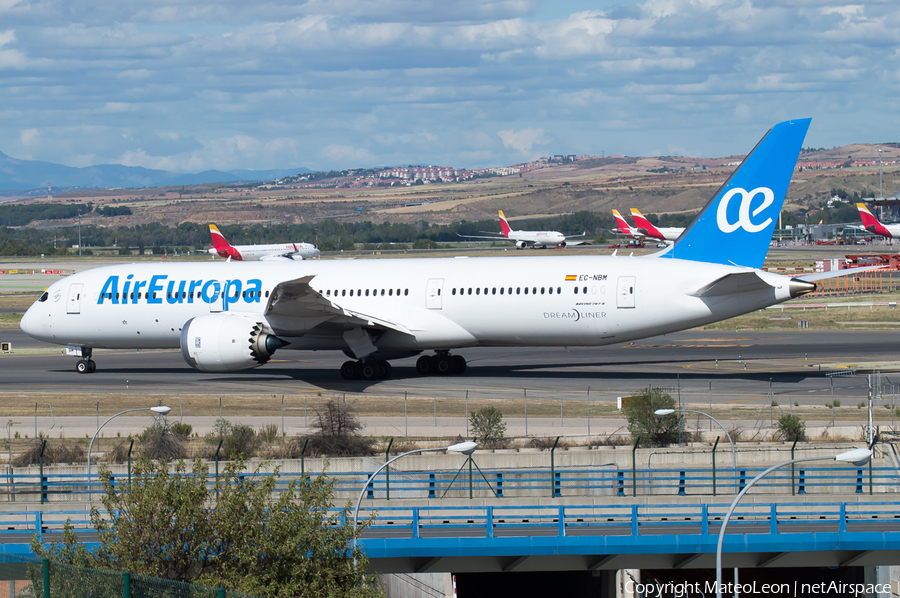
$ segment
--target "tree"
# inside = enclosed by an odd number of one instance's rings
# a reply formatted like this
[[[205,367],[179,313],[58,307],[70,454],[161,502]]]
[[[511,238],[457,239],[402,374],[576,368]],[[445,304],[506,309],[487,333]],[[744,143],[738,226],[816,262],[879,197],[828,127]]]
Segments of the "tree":
[[[806,440],[805,427],[805,422],[797,416],[790,414],[784,414],[779,419],[776,427],[778,435],[788,442],[801,441]]]
[[[341,512],[332,512],[333,483],[324,475],[292,482],[283,492],[275,492],[279,472],[262,478],[242,475],[243,461],[229,462],[218,484],[218,501],[207,482],[208,468],[197,459],[189,469],[183,460],[171,467],[169,462],[142,460],[135,467],[131,484],[113,485],[109,470],[101,472],[104,488],[103,505],[108,513],[118,513],[116,519],[107,519],[94,507],[91,512],[92,523],[98,533],[99,547],[93,554],[78,543],[71,527],[67,525],[64,541],[45,548],[36,538],[31,547],[40,556],[79,566],[119,570],[235,590],[269,598],[310,597],[363,598],[381,595],[372,577],[367,574],[368,558],[353,542],[368,522],[354,529],[348,504]]]
[[[485,448],[501,448],[506,445],[506,440],[505,435],[506,427],[502,420],[502,415],[501,411],[492,406],[479,409],[470,415],[470,420],[473,434],[481,446]]]
[[[645,446],[667,446],[677,441],[683,415],[679,413],[674,413],[661,417],[656,416],[654,412],[660,409],[674,409],[676,405],[674,399],[668,394],[656,389],[644,388],[624,402],[622,410],[628,422],[628,429],[633,438],[641,437],[641,443]]]
[[[364,427],[352,406],[343,401],[330,399],[321,412],[317,411],[317,417],[312,426],[318,431],[302,441],[309,441],[309,454],[314,455],[350,456],[373,454],[374,440],[360,434]]]

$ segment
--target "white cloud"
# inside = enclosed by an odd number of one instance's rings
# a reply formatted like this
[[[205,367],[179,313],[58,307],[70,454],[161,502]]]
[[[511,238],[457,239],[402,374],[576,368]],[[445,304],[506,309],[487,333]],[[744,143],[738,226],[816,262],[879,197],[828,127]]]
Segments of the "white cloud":
[[[522,154],[526,154],[530,153],[535,145],[542,145],[549,142],[545,137],[543,128],[531,129],[533,128],[527,128],[522,130],[516,131],[511,129],[499,131],[497,134],[501,139],[504,146],[517,152]]]
[[[34,145],[35,142],[40,134],[39,130],[35,128],[32,128],[21,131],[20,136],[20,143],[24,146],[28,147]]]

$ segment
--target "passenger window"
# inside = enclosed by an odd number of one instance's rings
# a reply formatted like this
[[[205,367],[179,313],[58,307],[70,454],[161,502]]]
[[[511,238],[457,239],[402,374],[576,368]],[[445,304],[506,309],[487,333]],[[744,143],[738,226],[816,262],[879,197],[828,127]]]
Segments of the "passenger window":
[[[456,288],[452,288],[451,295],[454,295],[455,296],[457,291]]]
[[[516,288],[516,293],[517,295],[521,294],[521,288],[519,287]]]
[[[393,289],[389,289],[388,291],[388,295],[391,296],[393,296]]]
[[[406,289],[405,288],[404,293],[405,296],[408,295],[408,289]]]
[[[508,294],[512,295],[512,287],[509,287],[508,292]]]
[[[583,294],[587,294],[588,290],[586,286],[584,287],[583,288]]]
[[[186,298],[186,292],[182,292],[182,299]]]
[[[346,296],[346,292],[347,292],[346,290],[342,290],[341,294],[343,295],[341,296]]]
[[[484,290],[484,294],[486,295],[488,294],[488,290],[487,286]]]
[[[496,288],[492,288],[492,295],[496,295],[497,294],[497,290]]]
[[[503,295],[504,293],[504,288],[501,287],[500,290],[500,294]]]
[[[369,296],[369,291],[367,288],[365,294],[367,296]]]
[[[382,288],[380,293],[382,297],[383,296],[385,295],[385,290],[383,289]],[[439,293],[440,295],[440,291],[439,289]]]
[[[472,288],[468,288],[468,295],[472,295]]]
[[[556,294],[561,294],[561,287],[557,287],[556,292],[558,293]]]
[[[479,295],[480,293],[480,288],[476,288],[475,291],[476,295]]]
[[[579,291],[578,287],[575,287],[574,290],[574,294],[578,294]]]
[[[326,294],[327,297],[331,295],[331,291],[327,289]]]
[[[400,296],[400,289],[397,289],[396,291],[396,295],[399,296]]]
[[[526,286],[524,289],[524,293],[527,295],[529,292],[528,288]]]
[[[541,287],[541,294],[545,294],[545,288],[543,287]]]
[[[267,290],[265,294],[265,297],[268,298],[269,296],[269,291]]]
[[[535,287],[533,287],[532,292],[532,294],[537,294],[537,288]]]

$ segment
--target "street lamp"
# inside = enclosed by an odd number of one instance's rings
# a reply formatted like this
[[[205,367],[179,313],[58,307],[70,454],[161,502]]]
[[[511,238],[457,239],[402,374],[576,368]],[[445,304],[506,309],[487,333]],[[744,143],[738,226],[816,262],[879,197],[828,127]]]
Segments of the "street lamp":
[[[125,413],[141,411],[145,411],[149,408],[135,408],[122,411],[111,416],[100,425],[92,438],[90,443],[87,455],[87,475],[89,491],[89,501],[92,494],[90,487],[91,463],[91,452],[94,441],[102,428],[110,421],[116,417]],[[166,416],[171,410],[168,406],[155,406],[148,409],[158,415]]]
[[[730,444],[733,458],[733,474],[735,491],[737,488],[737,481],[736,452],[734,443],[729,433],[722,423],[709,414],[700,411],[688,409],[658,409],[653,414],[661,418],[676,412],[687,413],[694,413],[708,417],[720,427],[721,427],[727,438]]]
[[[370,482],[383,470],[392,463],[405,456],[418,453],[440,451],[445,451],[459,453],[466,455],[470,455],[477,449],[477,442],[467,441],[444,447],[417,449],[402,453],[387,461],[368,477],[356,500],[353,519],[354,525],[354,529],[358,527],[358,515],[361,502]],[[354,537],[354,548],[358,541],[358,537]]]
[[[834,460],[859,466],[864,465],[870,461],[873,455],[872,449],[867,448],[858,448],[830,457],[807,457],[784,461],[765,470],[748,483],[734,499],[729,508],[719,530],[716,555],[716,584],[717,598],[722,598],[722,553],[725,531],[730,518],[738,503],[754,484],[770,472],[783,467],[800,462],[827,460]]]

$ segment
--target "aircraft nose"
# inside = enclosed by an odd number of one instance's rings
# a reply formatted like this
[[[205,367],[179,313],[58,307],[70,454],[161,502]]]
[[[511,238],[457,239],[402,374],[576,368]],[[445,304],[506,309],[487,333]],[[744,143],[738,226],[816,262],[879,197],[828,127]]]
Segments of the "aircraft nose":
[[[29,308],[25,313],[22,318],[20,322],[20,327],[26,334],[31,335],[30,327],[33,330],[33,320],[34,316],[33,312],[33,308]]]

